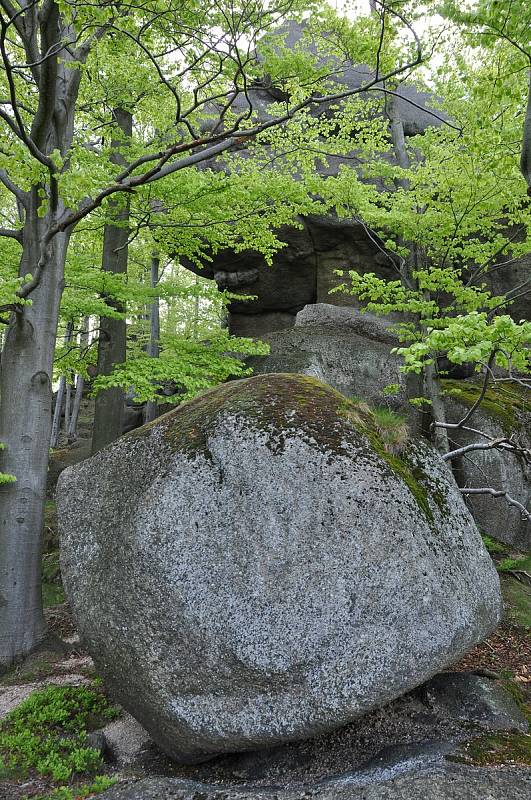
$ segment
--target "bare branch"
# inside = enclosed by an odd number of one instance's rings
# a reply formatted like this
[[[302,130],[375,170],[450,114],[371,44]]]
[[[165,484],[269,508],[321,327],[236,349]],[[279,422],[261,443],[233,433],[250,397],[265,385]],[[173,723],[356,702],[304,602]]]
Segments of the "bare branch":
[[[459,491],[465,495],[479,495],[486,494],[496,498],[503,497],[509,505],[516,507],[520,512],[523,518],[531,521],[531,513],[518,501],[512,497],[504,490],[496,490],[491,487],[481,487],[479,488],[460,488]]]
[[[10,178],[5,170],[0,169],[0,181],[17,199],[25,207],[27,201],[27,197],[26,193],[17,186]]]
[[[5,112],[0,112],[0,116],[5,120],[18,138],[25,144],[32,156],[49,169],[53,170],[53,161],[41,151],[33,139],[26,130],[19,110],[16,89],[13,74],[13,68],[8,55],[6,47],[6,37],[9,23],[0,15],[0,53],[4,67],[9,89],[10,101],[15,120],[12,120],[10,116]]]
[[[510,439],[506,438],[497,438],[487,442],[476,442],[468,444],[442,455],[443,460],[447,461],[464,454],[473,451],[498,449],[515,453],[520,453],[524,455],[530,453],[527,449],[523,448],[516,444]],[[436,422],[437,427],[444,427],[438,425]]]
[[[19,230],[3,228],[0,228],[0,237],[12,238],[16,240],[20,243],[22,243],[22,232],[19,228]]]

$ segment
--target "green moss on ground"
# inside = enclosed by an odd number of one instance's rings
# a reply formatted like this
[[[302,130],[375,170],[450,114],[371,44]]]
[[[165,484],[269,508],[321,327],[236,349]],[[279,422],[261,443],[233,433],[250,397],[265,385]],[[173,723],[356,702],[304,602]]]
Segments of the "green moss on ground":
[[[278,373],[261,375],[248,379],[230,382],[209,390],[153,422],[128,434],[132,439],[149,435],[154,426],[162,430],[164,439],[170,448],[192,458],[201,455],[206,459],[211,459],[208,444],[209,433],[225,415],[252,421],[253,427],[267,434],[268,445],[276,452],[281,452],[291,433],[320,445],[325,453],[342,455],[347,453],[346,441],[353,441],[369,456],[376,454],[385,462],[391,472],[404,481],[419,507],[430,522],[434,521],[427,490],[415,476],[408,462],[396,453],[407,440],[404,420],[395,416],[393,420],[373,412],[363,403],[353,401],[314,378],[302,375]]]
[[[506,615],[510,622],[529,631],[531,628],[531,585],[511,575],[506,574],[502,574],[501,587],[504,600]]]
[[[491,556],[506,555],[509,551],[508,545],[486,534],[481,533],[481,536],[485,547]]]
[[[57,605],[65,602],[65,595],[61,578],[59,559],[59,550],[44,554],[42,562],[42,597],[44,608]]]
[[[523,574],[522,575],[531,573],[531,555],[518,557],[509,557],[504,559],[497,563],[497,570],[500,572],[508,572],[512,571]]]
[[[481,766],[520,765],[525,766],[531,765],[531,735],[521,733],[503,732],[487,734],[468,741],[462,745],[459,755],[455,756],[452,760],[467,764]]]
[[[504,432],[509,433],[522,426],[520,415],[531,412],[531,395],[529,391],[515,384],[504,384],[488,388],[481,403],[481,410],[486,414],[501,424]],[[454,398],[463,405],[468,408],[472,407],[477,400],[481,392],[482,382],[475,380],[457,380],[445,379],[441,381],[442,393]]]
[[[500,577],[502,594],[504,599],[505,617],[511,624],[529,631],[531,627],[531,555],[515,552],[506,544],[483,534],[482,538],[486,548],[493,560]]]
[[[51,796],[63,800],[68,800],[84,791],[88,794],[108,787],[112,781],[104,775],[97,776],[103,767],[101,755],[87,744],[88,734],[119,714],[99,688],[82,686],[50,686],[45,689],[34,692],[24,701],[6,716],[0,724],[0,775],[5,779],[30,780],[34,778],[45,779],[50,785]],[[94,790],[94,785],[101,787]]]
[[[531,734],[514,731],[501,731],[499,732],[491,732],[468,741],[461,745],[459,754],[452,759],[467,764],[482,766],[491,766],[510,765],[531,766]],[[514,680],[514,675],[509,671],[504,671],[502,681],[503,687],[512,697],[531,726],[531,707],[524,694],[521,685]]]

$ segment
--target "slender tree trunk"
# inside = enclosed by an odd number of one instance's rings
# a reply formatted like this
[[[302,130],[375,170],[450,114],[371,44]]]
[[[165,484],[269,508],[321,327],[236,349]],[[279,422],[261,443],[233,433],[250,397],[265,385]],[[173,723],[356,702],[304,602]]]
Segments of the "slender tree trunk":
[[[56,448],[57,446],[60,432],[63,403],[63,398],[65,393],[66,381],[66,377],[61,375],[59,382],[52,424],[52,430],[50,440],[50,448]],[[72,340],[73,326],[71,322],[68,322],[64,338],[65,346]],[[65,431],[67,427],[67,408],[68,402],[65,405]]]
[[[424,369],[424,379],[425,393],[427,397],[431,402],[432,413],[434,422],[446,423],[446,411],[443,398],[441,394],[435,364],[429,364]],[[433,438],[436,448],[443,454],[449,452],[450,448],[449,446],[448,435],[446,428],[442,428],[435,425],[433,432]]]
[[[196,340],[198,339],[199,313],[199,297],[197,294],[194,300],[193,334],[193,339]],[[199,282],[197,275],[195,278],[195,285],[197,290]]]
[[[99,392],[96,399],[92,446],[92,453],[95,453],[119,437],[122,431],[122,419],[124,400],[124,391],[120,388],[111,388]],[[127,243],[129,234],[127,223],[129,216],[129,199],[123,197],[109,205],[115,208],[115,219],[121,225],[105,224],[104,235],[102,269],[117,274],[127,273],[128,255]],[[126,320],[103,317],[100,321],[100,334],[98,348],[98,375],[110,375],[115,364],[126,361]],[[124,138],[130,137],[132,133],[132,113],[117,108],[114,112],[116,122],[123,134]],[[110,158],[116,163],[121,163],[122,159],[118,151],[124,140],[114,142],[112,146],[117,152]],[[108,301],[117,311],[126,311],[117,301]]]
[[[70,424],[71,407],[72,393],[72,387],[70,383],[66,383],[65,403],[64,422],[64,426],[65,434],[68,429]]]
[[[399,166],[404,169],[409,169],[411,165],[409,154],[407,149],[403,123],[397,106],[396,99],[392,94],[386,98],[386,110],[390,125],[390,131],[395,157]],[[412,289],[416,287],[416,282],[413,275],[417,260],[417,250],[413,242],[406,242],[410,254],[403,262],[400,269],[400,274],[403,285],[407,288]],[[407,373],[405,380],[406,390],[408,398],[412,398],[422,396],[423,388],[423,377],[414,373]],[[419,434],[423,432],[422,422],[418,411],[411,406],[408,421],[411,428],[415,433]],[[405,191],[409,191],[409,181],[405,178],[395,180],[396,187]],[[418,318],[414,321],[419,322]]]
[[[77,374],[76,378],[74,399],[72,405],[72,412],[67,429],[67,440],[69,444],[75,442],[77,438],[77,427],[82,399],[84,386],[84,378],[79,374]]]
[[[35,282],[29,294],[31,304],[20,307],[12,313],[2,354],[0,377],[0,440],[5,448],[0,451],[0,470],[15,477],[15,482],[0,485],[0,672],[20,660],[41,642],[46,633],[41,596],[41,557],[44,508],[52,414],[52,371],[60,304],[64,283],[64,270],[70,232],[57,232],[56,224],[65,210],[59,196],[59,189],[53,169],[48,168],[45,182],[21,193],[19,212],[24,218],[19,276],[33,275]],[[82,71],[73,63],[75,57],[64,42],[75,40],[75,32],[61,21],[58,3],[52,1],[38,5],[39,40],[37,45],[40,58],[36,62],[38,93],[30,134],[34,146],[46,157],[56,151],[66,159],[73,139],[75,109]],[[33,48],[35,29],[23,22],[23,37]],[[89,49],[78,53],[77,58],[86,59]]]
[[[150,340],[148,348],[149,357],[158,358],[160,353],[160,304],[159,297],[155,296],[150,307]],[[151,287],[156,289],[159,279],[159,274],[160,260],[158,254],[154,253],[151,260]],[[144,419],[145,423],[152,421],[157,417],[158,409],[158,404],[154,401],[148,401],[145,406]]]
[[[58,442],[62,416],[64,392],[65,388],[66,380],[64,376],[61,376],[59,382],[56,398],[53,416],[50,440],[50,448],[56,448]]]
[[[23,307],[8,329],[2,357],[0,379],[0,440],[6,448],[0,452],[0,470],[15,476],[17,482],[0,485],[0,671],[7,668],[35,648],[45,635],[41,593],[41,559],[43,516],[52,414],[52,368],[68,238],[67,234],[57,234],[48,251],[48,258],[39,284],[32,293],[32,305]],[[22,275],[33,273],[41,252],[41,243],[48,220],[39,219],[37,212],[40,200],[34,187],[26,226],[20,271]]]
[[[84,387],[84,377],[80,374],[76,375],[74,402],[73,400],[72,412],[69,424],[67,428],[67,437],[69,444],[77,440],[77,428]],[[82,350],[88,345],[90,318],[91,317],[87,316],[84,318],[83,329],[80,336],[80,346]]]

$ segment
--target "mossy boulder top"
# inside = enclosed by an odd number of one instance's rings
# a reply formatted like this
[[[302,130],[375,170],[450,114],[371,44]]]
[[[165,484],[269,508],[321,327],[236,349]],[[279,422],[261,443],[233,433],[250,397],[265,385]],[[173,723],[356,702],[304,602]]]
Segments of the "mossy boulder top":
[[[335,728],[411,689],[449,665],[490,632],[499,620],[501,607],[497,575],[452,478],[439,456],[426,443],[408,443],[400,454],[391,451],[377,420],[366,407],[349,401],[331,388],[303,375],[272,374],[222,385],[121,439],[92,458],[65,471],[59,480],[58,499],[63,578],[81,634],[111,691],[173,759],[192,762],[224,752],[258,749]]]

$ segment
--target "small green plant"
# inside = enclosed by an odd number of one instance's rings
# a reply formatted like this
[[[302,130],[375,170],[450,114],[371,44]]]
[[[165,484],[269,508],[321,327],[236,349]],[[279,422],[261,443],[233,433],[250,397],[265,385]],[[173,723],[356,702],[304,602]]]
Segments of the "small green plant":
[[[507,554],[507,547],[497,540],[491,537],[486,534],[482,534],[482,539],[486,549],[491,555],[500,554]]]
[[[54,784],[55,798],[69,800],[70,795],[65,794],[65,785],[82,776],[94,776],[103,765],[99,752],[87,745],[88,732],[95,729],[117,715],[117,709],[110,705],[104,694],[98,689],[84,686],[50,686],[45,689],[33,693],[7,716],[0,725],[0,772],[7,776],[30,777],[34,775],[48,779]]]
[[[497,566],[499,572],[519,571],[526,572],[531,571],[531,556],[520,558],[507,558],[501,561]]]
[[[91,784],[83,784],[72,788],[64,786],[55,788],[50,794],[40,796],[32,798],[32,800],[81,800],[90,796],[104,791],[112,786],[116,783],[117,779],[102,775],[97,775]]]
[[[386,450],[391,453],[399,453],[407,442],[409,437],[409,431],[407,423],[405,419],[394,412],[386,408],[374,408],[372,412],[375,426]]]

